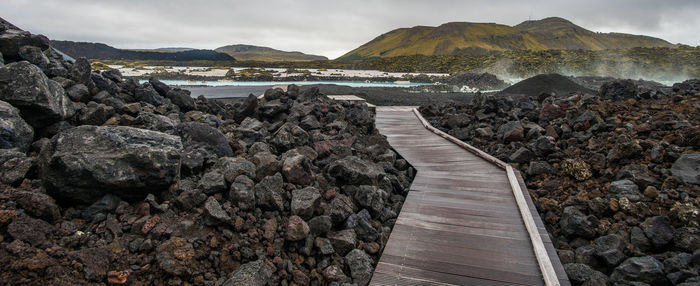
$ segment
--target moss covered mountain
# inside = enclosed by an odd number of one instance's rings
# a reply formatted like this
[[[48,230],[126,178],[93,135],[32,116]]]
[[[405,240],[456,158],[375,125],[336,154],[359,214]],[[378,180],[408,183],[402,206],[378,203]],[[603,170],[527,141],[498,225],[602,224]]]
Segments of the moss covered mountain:
[[[396,29],[380,36],[340,57],[339,59],[363,59],[375,57],[388,57],[412,55],[447,55],[459,53],[479,54],[495,51],[520,50],[590,50],[627,49],[637,47],[671,47],[675,46],[664,40],[647,36],[616,33],[598,33],[590,31],[574,24],[566,19],[553,17],[540,20],[526,21],[515,26],[490,23],[451,22],[436,27],[420,26]]]
[[[304,61],[327,60],[329,59],[323,56],[306,54],[301,52],[293,51],[282,51],[267,47],[237,44],[239,45],[230,45],[216,48],[215,51],[227,54],[239,60],[274,62],[285,61]]]

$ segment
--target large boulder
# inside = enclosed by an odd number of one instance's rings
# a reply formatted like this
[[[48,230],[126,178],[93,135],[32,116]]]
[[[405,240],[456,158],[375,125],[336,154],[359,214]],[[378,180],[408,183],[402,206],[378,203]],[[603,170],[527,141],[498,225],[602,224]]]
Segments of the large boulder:
[[[172,103],[178,106],[181,110],[185,112],[193,110],[196,108],[196,104],[194,98],[191,97],[191,92],[188,90],[184,90],[179,88],[175,88],[169,90],[164,96],[169,99],[170,99]]]
[[[374,164],[354,156],[350,156],[345,158],[335,161],[328,166],[328,173],[338,181],[354,185],[375,185],[386,175],[381,168]]]
[[[74,115],[75,111],[71,101],[65,94],[64,90],[60,84],[47,78],[45,74],[36,66],[24,61],[8,64],[0,69],[0,100],[3,100],[18,108],[22,117],[31,125],[35,128],[40,128],[51,124],[57,121],[69,118]]]
[[[671,169],[672,174],[676,177],[680,178],[684,183],[691,184],[700,185],[700,154],[685,154],[675,161]]]
[[[135,200],[143,198],[149,193],[156,193],[166,189],[176,181],[180,165],[182,143],[179,137],[153,131],[121,126],[116,127],[108,126],[99,127],[86,125],[63,131],[52,138],[50,146],[42,151],[40,163],[43,182],[50,193],[57,199],[82,203],[91,203],[108,193],[113,193],[125,199]]]
[[[27,152],[33,141],[34,135],[34,131],[22,118],[18,109],[4,101],[0,101],[0,149],[8,149],[17,148],[22,152]]]
[[[273,273],[273,267],[264,259],[259,259],[259,260],[243,264],[234,272],[232,274],[230,279],[226,280],[222,286],[236,286],[240,285],[261,286],[265,286]]]
[[[181,123],[175,126],[174,130],[175,134],[180,136],[186,149],[191,150],[189,149],[203,148],[208,151],[213,153],[220,157],[225,156],[233,156],[233,152],[226,136],[216,129],[204,123],[196,122],[187,122],[185,123]]]
[[[637,281],[646,283],[650,285],[668,285],[669,283],[664,273],[664,265],[656,259],[650,256],[646,256],[642,257],[634,257],[626,260],[614,270],[610,278],[615,281]]]
[[[42,35],[34,35],[28,32],[19,30],[13,27],[9,28],[11,29],[5,30],[0,35],[0,52],[5,58],[9,58],[11,59],[19,57],[20,48],[27,45],[37,47],[43,50],[49,48],[49,42],[48,38]]]

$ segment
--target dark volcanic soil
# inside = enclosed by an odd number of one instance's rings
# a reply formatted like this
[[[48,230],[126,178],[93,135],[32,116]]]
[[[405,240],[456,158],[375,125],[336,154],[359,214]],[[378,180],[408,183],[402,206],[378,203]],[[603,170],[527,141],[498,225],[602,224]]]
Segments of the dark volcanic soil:
[[[584,87],[564,76],[557,74],[541,74],[521,81],[499,92],[499,94],[520,94],[532,97],[536,97],[542,93],[561,95],[566,95],[573,92],[590,93],[594,93],[594,91]]]

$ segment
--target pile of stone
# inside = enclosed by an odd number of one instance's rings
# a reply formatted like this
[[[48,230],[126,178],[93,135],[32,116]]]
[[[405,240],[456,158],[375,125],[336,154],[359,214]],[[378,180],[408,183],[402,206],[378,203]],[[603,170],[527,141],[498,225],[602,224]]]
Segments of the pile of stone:
[[[515,166],[524,174],[530,192],[553,240],[570,280],[576,285],[698,285],[700,281],[700,150],[700,80],[689,80],[661,90],[643,89],[626,79],[604,83],[597,93],[514,95],[477,96],[471,103],[451,103],[421,107],[422,114],[436,127]],[[530,90],[527,80],[519,86]]]
[[[367,284],[398,214],[415,171],[393,151],[374,126],[374,117],[365,104],[336,103],[312,88],[300,93],[297,86],[268,90],[262,100],[251,95],[245,102],[229,106],[203,97],[192,98],[189,91],[168,86],[153,78],[145,83],[123,78],[118,70],[94,71],[85,58],[68,61],[50,47],[48,38],[22,31],[6,22],[0,22],[0,192],[0,285],[47,284],[72,285],[102,283],[144,285],[312,285]]]

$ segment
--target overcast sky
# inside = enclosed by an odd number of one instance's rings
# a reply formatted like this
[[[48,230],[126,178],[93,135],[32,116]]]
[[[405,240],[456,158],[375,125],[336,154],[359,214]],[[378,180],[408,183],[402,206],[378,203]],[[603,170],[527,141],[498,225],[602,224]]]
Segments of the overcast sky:
[[[78,0],[1,0],[0,5],[0,16],[26,30],[46,35],[53,39],[100,42],[120,48],[186,47],[212,49],[229,44],[249,44],[267,46],[283,50],[294,50],[336,58],[381,34],[396,28],[420,25],[436,26],[446,22],[492,22],[510,25],[515,25],[525,20],[556,16],[563,17],[587,29],[600,32],[621,32],[654,36],[676,43],[700,46],[700,0],[673,0],[661,1],[639,0],[579,0],[575,1],[507,0],[475,1],[431,0],[373,0],[317,1],[300,0],[278,1],[253,0],[239,1],[130,0],[112,1]]]

